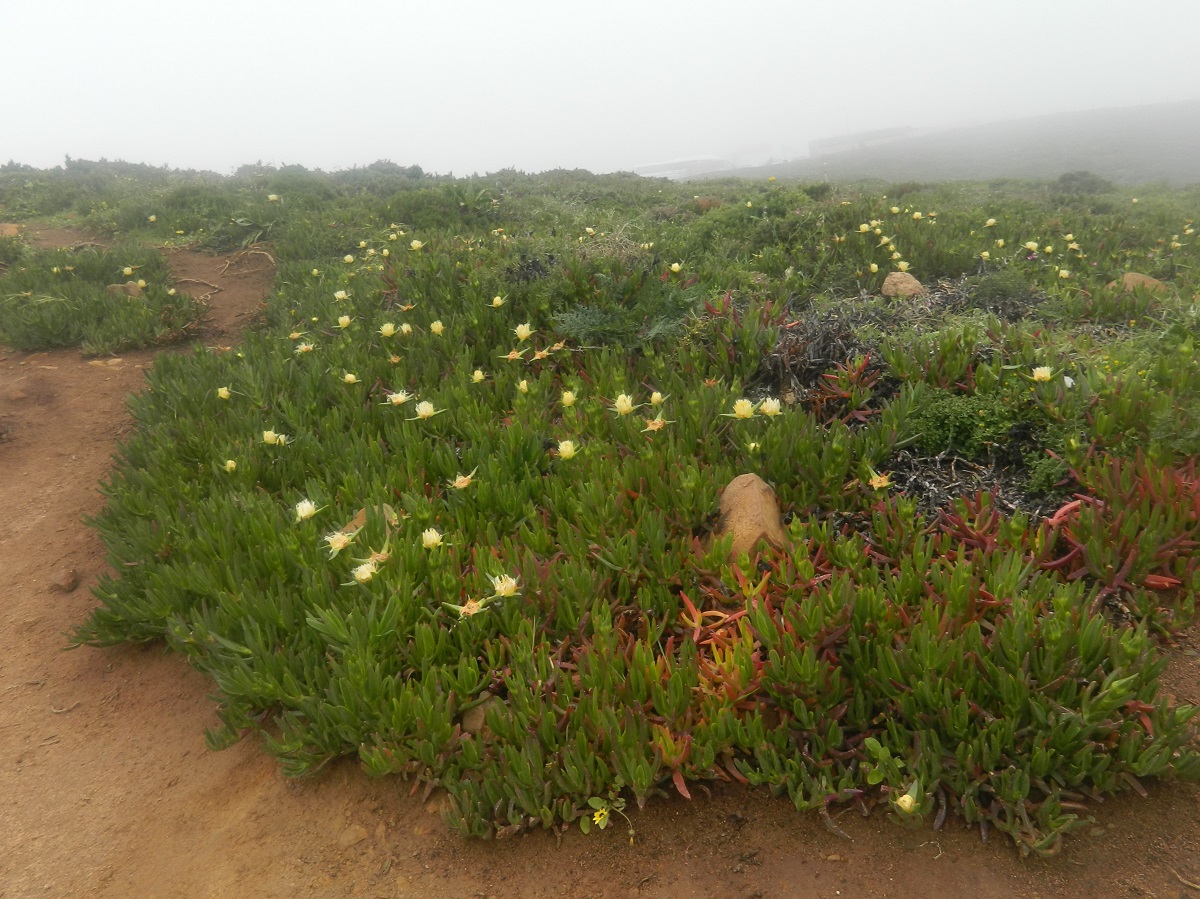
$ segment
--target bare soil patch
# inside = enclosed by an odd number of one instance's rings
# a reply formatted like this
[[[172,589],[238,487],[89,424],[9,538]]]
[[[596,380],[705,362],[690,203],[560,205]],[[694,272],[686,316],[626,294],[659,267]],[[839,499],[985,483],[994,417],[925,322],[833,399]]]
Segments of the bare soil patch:
[[[424,803],[399,779],[370,780],[348,759],[305,781],[286,781],[254,740],[217,754],[206,750],[202,731],[216,724],[209,681],[157,645],[63,651],[67,632],[96,602],[87,589],[107,567],[103,545],[81,521],[103,507],[97,485],[109,469],[115,446],[132,428],[124,399],[142,387],[154,350],[88,361],[74,351],[29,354],[0,349],[0,629],[7,639],[0,660],[0,896],[313,897],[488,897],[640,896],[818,897],[967,896],[985,899],[1200,896],[1183,882],[1200,883],[1200,787],[1194,784],[1151,784],[1146,800],[1129,793],[1093,807],[1098,826],[1069,839],[1063,852],[1053,859],[1022,859],[1002,835],[986,843],[952,819],[942,831],[905,829],[880,814],[865,819],[852,810],[833,814],[852,842],[830,833],[816,815],[801,815],[786,801],[728,784],[693,790],[693,802],[673,797],[630,812],[637,833],[632,847],[620,818],[605,832],[527,835],[491,844],[464,840],[444,828],[438,796]],[[273,259],[253,252],[218,258],[177,249],[169,253],[179,288],[207,298],[213,309],[200,339],[212,345],[230,344],[255,315],[274,277]],[[1200,628],[1194,626],[1175,641],[1163,688],[1185,702],[1200,703]],[[91,239],[75,232],[43,230],[29,235],[39,245],[67,246]],[[73,570],[81,585],[69,591]]]

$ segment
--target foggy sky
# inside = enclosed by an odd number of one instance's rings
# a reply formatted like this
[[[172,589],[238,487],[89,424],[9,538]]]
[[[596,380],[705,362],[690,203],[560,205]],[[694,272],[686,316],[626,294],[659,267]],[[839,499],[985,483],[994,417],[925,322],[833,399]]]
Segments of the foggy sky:
[[[1200,31],[1200,4],[1190,0],[1051,0],[1019,4],[962,0],[767,0],[728,4],[705,0],[625,2],[427,0],[423,2],[172,0],[0,0],[0,159],[50,168],[68,156],[230,172],[245,163],[298,164],[332,171],[383,159],[459,176],[513,167],[529,172],[570,167],[606,172],[696,156],[719,156],[744,164],[806,155],[809,139],[895,126],[948,127],[1081,109],[1173,102],[1199,97],[1195,37]]]

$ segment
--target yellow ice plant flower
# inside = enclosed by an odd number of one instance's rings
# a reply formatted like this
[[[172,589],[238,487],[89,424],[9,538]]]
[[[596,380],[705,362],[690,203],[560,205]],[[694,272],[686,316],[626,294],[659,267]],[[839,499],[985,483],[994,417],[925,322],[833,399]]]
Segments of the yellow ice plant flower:
[[[231,392],[230,388],[226,386],[217,388],[216,393],[217,397],[223,400],[229,400],[231,396]]]
[[[279,442],[279,434],[273,430],[264,430],[262,433],[262,442],[267,445],[277,445]]]
[[[311,276],[316,277],[320,275],[320,270],[314,267],[311,271]]]
[[[352,574],[354,581],[360,584],[364,584],[370,581],[377,572],[376,562],[368,561],[359,565],[352,570]]]
[[[1069,233],[1065,235],[1063,239],[1069,242],[1074,240],[1074,236],[1073,233]]]
[[[901,210],[898,206],[892,206],[889,211],[893,214],[899,214]]]
[[[349,546],[353,537],[353,532],[349,533],[340,530],[331,533],[325,536],[324,540],[329,550],[329,558],[334,558],[343,550]]]
[[[423,420],[431,418],[437,414],[445,410],[436,410],[433,403],[429,401],[423,401],[418,403],[414,410],[416,413],[415,419],[408,419],[413,420],[419,419]]]
[[[489,576],[493,586],[493,594],[491,598],[508,598],[517,594],[518,588],[518,583],[517,579],[507,574],[503,574],[496,576]]]
[[[301,522],[310,519],[319,511],[315,503],[308,499],[305,499],[298,502],[295,506],[295,518],[296,522]]]
[[[297,355],[308,353],[314,351],[314,345],[309,342],[302,342],[295,347],[294,352]]]
[[[1039,244],[1034,241],[1029,241],[1023,244],[1023,246],[1025,249],[1031,252],[1037,252],[1039,248]]]
[[[472,375],[472,383],[479,383],[485,380],[484,372],[480,369],[475,369]]]
[[[1080,245],[1076,242],[1070,242],[1067,246],[1069,250],[1080,251]]]
[[[921,220],[923,216],[921,212],[917,211],[912,213],[912,218],[914,221]]]
[[[748,419],[753,417],[756,411],[756,407],[754,403],[748,399],[741,398],[735,401],[732,413],[724,414],[728,417],[732,417],[740,419]]]
[[[385,247],[381,251],[381,255],[385,257],[390,257],[390,249]]]
[[[223,469],[228,473],[233,473],[237,468],[237,462],[232,459],[228,459],[224,464]]]
[[[897,266],[898,271],[903,272],[907,272],[909,268],[909,264],[906,260],[901,260],[897,262]]]
[[[650,399],[650,404],[656,407],[661,406],[665,400],[665,398],[662,393],[656,390],[652,392]]]
[[[656,432],[662,429],[666,425],[674,422],[663,419],[661,411],[654,419],[645,419],[646,426],[642,431],[643,433],[650,432]]]
[[[564,407],[572,407],[576,401],[576,397],[575,392],[568,390],[562,392],[561,402]]]
[[[1003,248],[1005,245],[1005,239],[997,239],[995,242],[995,246],[998,248]]]
[[[348,328],[352,321],[351,317],[347,315],[341,315],[337,320],[337,326],[342,329]]]
[[[557,453],[560,458],[566,460],[572,459],[577,454],[577,448],[575,444],[572,440],[563,440],[558,443],[557,448]]]
[[[986,261],[990,259],[990,251],[982,251],[979,255],[982,260]]]
[[[351,264],[355,261],[355,257],[351,254],[346,254],[343,258],[343,262],[347,264]]]
[[[525,350],[521,349],[514,349],[499,357],[508,361],[519,361],[523,356]]]
[[[519,325],[513,330],[519,341],[524,341],[529,339],[534,332],[531,328],[530,323],[526,322]]]
[[[440,547],[444,544],[444,537],[438,529],[430,527],[422,532],[422,545],[427,550],[431,550]]]
[[[487,610],[486,600],[477,600],[469,597],[466,602],[461,605],[444,602],[443,606],[457,614],[460,621],[466,618],[472,617]]]
[[[548,349],[539,349],[531,356],[531,361],[540,361],[549,357],[552,352]]]
[[[677,262],[670,264],[670,271],[673,273],[677,273],[681,272],[682,268],[681,264]]]
[[[1053,251],[1053,245],[1045,245],[1043,252],[1050,255]]]
[[[367,241],[363,240],[359,242],[358,247],[361,248],[366,248],[367,246]]]
[[[398,233],[394,232],[388,234],[388,241],[398,241],[399,237]]]
[[[424,245],[422,241],[415,239],[410,242],[410,248],[414,251],[418,251],[422,249]]]
[[[622,393],[617,397],[613,406],[613,410],[618,414],[623,415],[628,415],[636,408],[630,396]]]
[[[522,393],[528,393],[529,388],[529,384],[527,379],[522,379],[517,385],[517,390]]]
[[[868,483],[871,488],[878,490],[888,488],[892,483],[890,477],[887,473],[874,475],[869,479]]]
[[[395,335],[397,331],[396,325],[390,321],[382,325],[378,332],[382,336],[387,337],[391,337]]]
[[[389,393],[386,397],[386,404],[395,405],[401,405],[409,401],[413,396],[403,389],[398,391]]]
[[[434,334],[440,336],[444,333],[444,325],[440,320],[436,320],[430,324],[430,331]]]
[[[342,382],[348,385],[359,383],[359,380],[355,374],[346,371],[341,378]]]
[[[1052,373],[1051,367],[1047,366],[1040,366],[1034,368],[1032,372],[1032,379],[1036,382],[1047,382],[1051,379]]]
[[[871,230],[871,226],[867,223],[863,223],[859,225],[858,230],[861,233],[867,233]]]
[[[1058,277],[1062,279],[1068,279],[1071,277],[1071,273],[1069,270],[1060,268],[1058,271]]]
[[[491,301],[491,306],[494,308],[499,308],[503,306],[505,302],[505,298],[497,294]]]
[[[151,214],[148,218],[147,221],[150,223],[154,223],[158,220],[157,219],[156,215]]]
[[[127,277],[132,276],[134,272],[134,268],[130,266],[127,266],[122,269],[122,274]]]
[[[446,481],[448,487],[458,490],[463,490],[472,485],[477,468],[465,475],[459,473],[454,479]]]
[[[168,297],[169,296],[174,296],[176,295],[176,291],[174,288],[170,288],[167,292]]]
[[[339,302],[347,300],[350,294],[345,290],[339,290],[334,293],[334,299]]]
[[[870,263],[869,269],[871,273],[876,273],[879,271],[879,267],[877,263]]]
[[[413,330],[412,326],[406,322],[401,324],[400,328],[400,332],[402,336],[409,336],[412,334]]]
[[[902,812],[908,814],[914,810],[916,805],[916,799],[911,795],[907,793],[897,798],[895,803],[897,808]]]
[[[760,405],[760,411],[765,415],[772,418],[781,414],[781,403],[778,398],[770,397],[763,400]]]
[[[994,227],[996,224],[996,219],[990,217],[985,223],[985,227]]]

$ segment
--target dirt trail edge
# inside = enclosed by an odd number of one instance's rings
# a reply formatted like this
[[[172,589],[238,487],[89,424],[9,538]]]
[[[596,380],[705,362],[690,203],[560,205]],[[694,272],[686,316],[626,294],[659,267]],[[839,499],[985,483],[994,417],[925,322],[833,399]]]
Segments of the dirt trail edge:
[[[1200,788],[1193,784],[1152,785],[1148,799],[1124,795],[1093,808],[1099,826],[1072,838],[1058,858],[1021,860],[1002,834],[987,843],[952,820],[942,832],[904,829],[881,814],[865,819],[852,810],[836,817],[852,842],[828,832],[816,815],[799,815],[788,802],[732,785],[694,786],[692,803],[673,797],[631,814],[637,837],[631,846],[623,824],[589,835],[535,833],[501,842],[465,841],[444,828],[439,798],[423,804],[399,778],[371,780],[346,760],[307,780],[287,781],[254,739],[217,754],[206,750],[202,731],[216,722],[207,680],[158,644],[65,652],[66,634],[96,602],[88,588],[107,567],[103,545],[81,520],[103,508],[97,485],[109,469],[115,446],[132,428],[124,399],[141,387],[154,350],[86,361],[75,351],[26,354],[0,348],[0,630],[5,639],[0,664],[0,896],[337,897],[568,897],[572,896],[871,897],[907,896],[1040,897],[1192,896],[1184,881],[1200,882]],[[177,249],[168,253],[180,289],[207,298],[213,309],[202,341],[210,345],[233,344],[271,286],[275,262],[264,252],[217,258]],[[1186,702],[1200,703],[1200,660],[1195,626],[1174,646],[1165,688]],[[69,245],[88,238],[71,232],[44,230],[31,236],[40,245]]]

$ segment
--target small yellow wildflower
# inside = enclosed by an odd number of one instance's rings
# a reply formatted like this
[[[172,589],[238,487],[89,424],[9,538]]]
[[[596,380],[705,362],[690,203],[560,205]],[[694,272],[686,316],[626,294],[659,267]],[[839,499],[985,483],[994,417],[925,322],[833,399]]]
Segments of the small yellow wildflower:
[[[317,513],[318,509],[314,502],[308,499],[305,499],[298,502],[295,507],[295,518],[296,522],[301,522],[312,518]]]
[[[892,481],[887,473],[882,474],[876,474],[869,479],[868,483],[871,488],[877,490],[884,489],[892,485]]]
[[[529,388],[529,384],[527,379],[522,379],[517,385],[517,390],[522,393],[528,393]]]
[[[903,813],[908,814],[912,812],[916,805],[916,799],[911,795],[906,793],[898,798],[895,803],[897,808]]]
[[[518,583],[517,579],[507,574],[496,576],[489,576],[493,586],[493,598],[508,598],[517,594],[518,587]]]
[[[414,251],[418,251],[422,249],[424,245],[422,241],[415,239],[410,242],[410,248]]]
[[[763,400],[760,406],[760,411],[765,415],[773,418],[781,413],[781,403],[778,398],[770,397]]]
[[[898,271],[903,272],[907,272],[909,268],[909,264],[906,260],[901,260],[897,262],[897,267]]]
[[[534,332],[531,328],[530,323],[526,322],[519,325],[513,330],[519,341],[524,341],[529,339]]]
[[[411,394],[404,390],[401,390],[387,394],[386,398],[387,404],[396,405],[402,405],[412,398]]]
[[[352,321],[351,317],[347,315],[340,315],[337,321],[337,326],[342,329],[348,328]]]
[[[422,420],[431,418],[443,410],[436,410],[433,403],[428,401],[422,401],[415,406],[416,418],[411,420],[422,419]]]
[[[382,325],[378,332],[382,336],[387,337],[391,337],[395,335],[397,331],[395,324],[390,322],[387,322]]]
[[[505,301],[505,298],[499,295],[492,298],[491,305],[494,308],[498,308],[504,305]]]
[[[302,342],[295,347],[294,352],[297,355],[308,353],[313,351],[315,347],[311,342]]]
[[[992,227],[996,225],[996,219],[990,217],[985,223],[985,227]]]
[[[656,407],[661,406],[665,400],[665,398],[662,393],[656,390],[652,392],[650,399],[650,404]]]
[[[1051,379],[1052,373],[1051,367],[1047,366],[1040,366],[1034,368],[1032,372],[1032,379],[1036,382],[1047,382]]]
[[[348,385],[359,383],[359,380],[355,374],[346,371],[341,378],[342,382]]]
[[[475,369],[472,375],[472,383],[479,383],[485,380],[484,372],[480,369]]]
[[[459,473],[454,479],[447,481],[447,485],[453,489],[462,490],[472,485],[474,476],[478,468],[465,475]]]
[[[217,397],[223,400],[229,400],[231,396],[231,392],[230,388],[226,386],[217,388],[216,393]]]
[[[677,273],[681,272],[682,268],[681,264],[677,262],[670,264],[670,271],[673,273]]]
[[[434,334],[439,336],[444,333],[444,325],[440,320],[436,320],[430,324],[430,331]]]
[[[334,299],[339,302],[347,300],[350,294],[345,290],[339,290],[334,293]]]
[[[228,459],[224,464],[223,469],[228,473],[233,473],[237,468],[237,462],[232,459]]]
[[[559,441],[557,448],[557,453],[561,459],[568,460],[574,457],[577,452],[577,448],[574,442],[570,440]]]
[[[732,414],[727,414],[727,417],[734,417],[740,419],[748,419],[753,417],[756,411],[756,407],[749,399],[741,398],[735,401]]]
[[[562,392],[561,402],[564,407],[572,407],[576,401],[576,397],[575,392],[568,390]]]
[[[623,415],[628,415],[636,408],[630,396],[626,394],[619,394],[612,409],[618,414]]]
[[[351,264],[355,261],[355,257],[351,254],[346,254],[343,258],[343,262],[347,264]]]
[[[370,581],[377,572],[377,565],[372,561],[367,561],[354,568],[352,574],[354,581],[360,584],[364,584]]]
[[[443,546],[444,538],[439,530],[435,528],[427,528],[422,533],[422,544],[425,549],[430,550]]]

